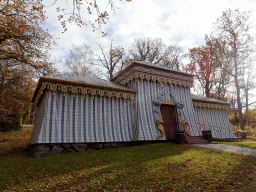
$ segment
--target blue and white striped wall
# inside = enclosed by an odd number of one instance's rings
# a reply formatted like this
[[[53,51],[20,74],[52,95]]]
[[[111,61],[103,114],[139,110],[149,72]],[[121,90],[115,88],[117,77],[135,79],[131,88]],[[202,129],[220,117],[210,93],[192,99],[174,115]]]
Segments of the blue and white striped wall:
[[[231,128],[226,110],[219,109],[217,110],[212,110],[200,108],[194,108],[191,97],[190,89],[179,85],[175,86],[166,85],[162,83],[144,80],[137,80],[133,79],[129,87],[137,90],[134,103],[129,99],[119,98],[118,103],[116,97],[108,97],[92,96],[87,93],[83,99],[83,94],[79,93],[74,97],[72,92],[67,92],[64,97],[62,91],[55,91],[53,96],[51,89],[45,90],[37,107],[37,111],[34,128],[32,134],[29,144],[44,143],[73,143],[96,142],[121,142],[137,140],[156,140],[161,133],[156,126],[156,122],[161,116],[160,106],[154,105],[154,101],[172,101],[176,103],[180,103],[185,106],[181,109],[177,109],[177,120],[178,126],[182,130],[180,123],[185,119],[190,124],[190,132],[192,136],[201,135],[201,130],[211,130],[214,138],[236,138]],[[166,136],[163,136],[162,140],[166,140]],[[180,117],[178,113],[181,112]]]
[[[156,82],[144,80],[132,80],[131,87],[137,91],[135,99],[135,103],[137,106],[137,110],[139,129],[138,140],[155,140],[161,133],[156,126],[156,121],[161,118],[160,106],[158,107],[154,106],[153,102],[156,100],[160,101],[172,101],[177,104],[177,103],[181,103],[185,106],[181,109],[177,108],[177,112],[176,116],[178,125],[180,130],[183,130],[181,123],[183,120],[187,120],[189,124],[190,128],[190,135],[195,136],[202,135],[202,130],[211,130],[214,138],[224,139],[227,138],[236,138],[232,130],[228,117],[227,111],[223,109],[216,109],[214,110],[198,108],[194,108],[192,101],[190,89],[182,86],[171,86],[163,84]],[[157,109],[158,113],[154,113],[154,109]],[[165,140],[167,138],[165,136],[161,139]],[[179,112],[182,114],[179,116]]]
[[[156,108],[153,103],[155,100],[162,101],[172,101],[176,103],[181,103],[185,105],[181,111],[181,116],[176,115],[177,117],[177,123],[178,123],[185,119],[189,122],[191,129],[191,135],[199,135],[202,133],[198,131],[196,122],[194,116],[195,113],[191,98],[190,89],[186,89],[182,86],[181,88],[179,85],[170,87],[171,86],[165,86],[165,84],[151,81],[143,80],[134,80],[134,78],[129,86],[137,91],[135,98],[135,103],[137,107],[139,130],[138,140],[156,140],[161,133],[156,126],[156,120],[161,119],[161,114],[160,107],[157,108],[158,113],[155,113],[154,110]],[[165,140],[166,138],[165,136],[161,139]]]
[[[236,137],[231,127],[228,117],[227,111],[223,109],[217,109],[201,108],[197,108],[195,109],[196,115],[197,120],[198,118],[198,122],[204,130],[211,130],[213,138],[223,139],[232,138],[236,138]]]
[[[94,95],[94,100],[90,94],[86,94],[85,98],[83,98],[83,94],[78,93],[74,98],[72,92],[66,92],[65,97],[61,91],[55,91],[53,96],[51,90],[47,89],[43,95],[37,109],[37,113],[34,127],[29,144],[42,143],[72,143],[95,142],[110,142],[131,141],[133,136],[132,127],[133,129],[133,108],[132,102],[129,98],[125,100],[120,97],[118,103],[116,97],[112,97],[109,101],[109,97],[105,97],[101,100],[100,96]]]

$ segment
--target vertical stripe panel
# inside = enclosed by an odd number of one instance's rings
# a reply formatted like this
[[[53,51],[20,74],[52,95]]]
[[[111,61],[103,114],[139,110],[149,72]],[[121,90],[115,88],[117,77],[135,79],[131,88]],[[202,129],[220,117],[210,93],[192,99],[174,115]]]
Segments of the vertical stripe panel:
[[[61,131],[62,129],[61,134],[61,143],[64,143],[64,137],[65,133],[64,133],[66,129],[65,128],[64,123],[65,125],[65,113],[66,109],[65,104],[65,97],[64,96],[60,97],[62,98],[62,103],[61,101],[62,108],[62,112],[61,110],[62,115],[61,120]]]
[[[82,122],[83,126],[83,142],[87,142],[87,133],[88,135],[87,129],[88,131],[87,124],[87,104],[86,106],[87,94],[86,96],[85,94],[84,99],[82,95],[81,98],[83,98],[82,101],[83,99],[83,124]]]
[[[87,95],[89,96],[88,103],[89,101],[89,107],[88,109],[89,111],[88,110],[89,118],[88,126],[89,130],[89,135],[88,133],[89,142],[93,142],[95,141],[94,128],[94,114],[95,112],[93,110],[93,101],[95,100],[93,100],[91,95]]]
[[[119,118],[118,123],[118,127],[120,130],[120,137],[121,135],[120,141],[124,141],[125,139],[124,140],[124,135],[123,130],[125,129],[125,125],[122,120],[122,116],[121,105],[122,100],[123,99],[119,98],[119,102],[117,102],[117,106],[118,108],[117,113],[116,113]]]
[[[72,121],[73,117],[72,113],[73,109],[73,101],[72,97],[70,93],[69,92],[66,96],[67,98],[68,104],[69,102],[68,107],[68,113],[67,122],[68,120],[67,124],[68,128],[67,126],[67,141],[68,143],[72,143]]]
[[[142,86],[143,84],[144,98],[144,111],[145,109],[144,113],[146,117],[145,119],[144,117],[145,124],[148,130],[148,136],[146,140],[153,140],[156,138],[153,138],[152,131],[152,123],[150,123],[150,120],[153,119],[153,115],[152,117],[149,112],[151,111],[153,106],[152,102],[150,102],[149,97],[149,95],[151,95],[149,87],[146,85],[148,85],[146,81],[143,81]],[[147,121],[147,125],[146,123]]]
[[[115,129],[115,123],[114,125],[115,119],[114,110],[114,106],[113,102],[114,104],[114,100],[112,97],[110,102],[109,100],[110,109],[111,119],[110,117],[111,126],[110,124],[111,127],[113,139],[113,141],[117,141]]]
[[[154,117],[154,113],[153,98],[153,93],[155,93],[151,90],[153,90],[152,86],[152,82],[150,81],[148,86],[147,88],[149,91],[148,99],[149,99],[147,103],[148,107],[149,118],[151,127],[152,140],[155,140],[156,139],[158,135],[157,131],[156,122]]]
[[[113,122],[112,107],[112,103],[113,102],[109,101],[109,98],[105,98],[107,99],[106,101],[107,115],[106,113],[107,117],[106,119],[108,120],[108,131],[109,141],[115,141],[114,133],[113,129],[113,125],[112,121]]]
[[[45,110],[46,98],[45,94],[44,94],[41,99],[41,102],[38,104],[36,114],[34,125],[34,126],[29,143],[30,144],[39,143],[39,139],[40,140],[43,127],[43,121],[45,113]]]
[[[105,98],[103,98],[101,103],[102,107],[101,111],[102,115],[101,114],[102,118],[102,122],[101,123],[103,124],[101,124],[103,131],[103,135],[105,143],[107,140],[107,133],[106,135],[107,124],[105,122],[105,114],[104,113],[106,109],[105,108]]]
[[[43,124],[47,127],[44,130],[44,134],[42,140],[43,143],[49,143],[49,130],[50,132],[49,127],[50,116],[51,110],[51,91],[49,90],[47,90],[47,109],[45,123]]]
[[[72,138],[71,141],[71,143],[74,143],[76,139],[76,112],[75,114],[76,110],[76,99],[74,96],[72,99],[73,101],[72,112],[71,116],[72,114],[72,121],[71,119],[72,125],[72,132],[70,137]]]
[[[119,108],[118,103],[116,98],[115,98],[113,103],[114,105],[114,111],[115,123],[116,137],[118,138],[117,141],[122,141],[122,139],[120,127],[120,121],[118,111],[119,111],[118,108]]]
[[[55,95],[56,101],[56,108],[57,108],[56,112],[57,110],[56,119],[57,117],[56,122],[56,138],[55,143],[60,143],[61,141],[61,110],[62,112],[61,107],[62,107],[61,103],[61,99],[59,91],[56,91],[56,97]]]
[[[136,84],[137,89],[135,90],[140,90],[140,91],[137,96],[138,96],[138,102],[137,100],[138,105],[138,109],[139,121],[140,128],[139,129],[139,140],[146,140],[147,137],[145,131],[145,127],[144,129],[145,125],[143,123],[144,115],[143,117],[144,111],[142,110],[144,110],[142,106],[143,101],[142,97],[143,99],[144,95],[143,92],[141,92],[143,89],[139,80],[138,80]]]
[[[77,142],[85,142],[84,139],[84,135],[83,137],[84,133],[84,114],[83,116],[84,112],[84,104],[82,94],[78,94],[79,98],[79,103],[80,109],[79,113],[80,115],[80,119],[78,121],[80,122],[80,126],[79,130],[80,128],[79,135],[79,141]]]
[[[86,94],[85,97],[85,107],[84,105],[85,111],[85,120],[84,127],[85,125],[86,136],[85,134],[86,138],[85,141],[88,142],[89,142],[89,131],[90,127],[89,123],[90,119],[89,113],[91,113],[90,109],[89,102],[90,99],[88,94]]]
[[[104,120],[104,124],[105,138],[106,142],[112,141],[111,140],[110,135],[111,135],[110,131],[109,120],[110,116],[109,118],[109,114],[108,109],[109,111],[108,105],[108,101],[107,97],[103,97],[104,105],[103,103],[104,108],[103,112]]]
[[[93,126],[94,140],[96,142],[98,142],[99,139],[98,128],[97,118],[98,114],[98,108],[97,103],[98,105],[97,98],[98,98],[95,94],[93,101],[92,99],[93,105],[93,110],[92,108],[93,114],[93,124],[92,128]]]
[[[128,107],[128,103],[129,103],[127,99],[126,104],[123,100],[124,104],[123,102],[123,112],[124,120],[126,123],[126,129],[124,130],[126,130],[125,134],[126,132],[125,136],[126,134],[126,141],[131,141],[132,137],[131,136],[131,131],[130,131],[132,127],[131,126],[129,120],[130,122]]]

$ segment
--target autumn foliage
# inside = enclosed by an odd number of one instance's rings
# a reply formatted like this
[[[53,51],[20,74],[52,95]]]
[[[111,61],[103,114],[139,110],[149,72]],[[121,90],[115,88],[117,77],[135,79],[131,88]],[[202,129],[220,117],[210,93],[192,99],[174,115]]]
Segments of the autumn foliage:
[[[230,59],[227,55],[223,54],[223,53],[219,47],[226,44],[226,42],[216,38],[210,38],[206,36],[206,41],[205,45],[195,47],[189,50],[190,52],[189,59],[190,57],[190,63],[184,68],[186,71],[195,75],[195,79],[200,83],[200,86],[203,90],[203,94],[207,97],[215,98],[217,99],[227,101],[227,90],[229,87],[231,82],[230,79],[230,74],[232,70],[230,63]]]
[[[17,128],[20,123],[20,119],[28,112],[29,106],[33,91],[34,83],[34,79],[39,75],[43,75],[51,73],[53,70],[53,65],[48,58],[49,51],[54,41],[53,37],[45,30],[42,27],[46,18],[45,18],[41,1],[37,0],[28,0],[24,1],[16,0],[4,0],[0,2],[0,113],[1,129],[6,130],[10,127]],[[14,119],[17,121],[15,124]]]
[[[198,79],[199,82],[204,89],[205,95],[206,97],[210,97],[210,92],[215,83],[215,77],[216,65],[214,62],[213,53],[211,47],[207,46],[196,47],[190,50],[190,61],[191,61],[189,65],[187,65],[187,71],[193,72],[191,73],[194,74],[196,79]]]
[[[129,2],[131,2],[131,0],[108,0],[100,2],[100,3],[95,0],[73,0],[73,11],[67,10],[61,6],[56,8],[57,12],[59,12],[58,19],[61,23],[62,26],[64,30],[62,31],[64,32],[68,30],[68,24],[75,24],[80,27],[84,25],[88,25],[91,26],[93,32],[97,31],[95,30],[100,30],[102,34],[102,36],[106,36],[107,34],[106,32],[102,31],[101,26],[106,24],[109,20],[109,16],[111,11],[115,12],[116,5],[118,1]],[[81,8],[85,8],[86,11],[89,16],[93,16],[93,19],[88,20],[82,17],[81,14]],[[56,3],[59,0],[55,0],[52,5]]]

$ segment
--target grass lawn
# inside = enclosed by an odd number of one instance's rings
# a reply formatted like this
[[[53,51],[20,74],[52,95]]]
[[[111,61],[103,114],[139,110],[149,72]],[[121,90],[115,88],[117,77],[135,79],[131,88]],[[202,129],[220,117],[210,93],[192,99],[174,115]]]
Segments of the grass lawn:
[[[13,149],[13,148],[22,147],[24,148],[28,142],[30,138],[33,127],[33,125],[25,125],[21,128],[23,129],[18,131],[0,132],[0,153],[6,151]]]
[[[54,155],[35,159],[27,157],[24,149],[26,146],[22,139],[19,147],[17,142],[15,145],[10,142],[12,149],[6,147],[0,154],[0,191],[107,191],[233,191],[255,191],[256,183],[256,159],[251,157],[201,148],[192,147],[191,145],[178,145],[171,143],[166,143],[131,147],[108,149],[75,153],[68,153],[60,155]],[[7,138],[5,133],[5,139],[11,140],[15,138],[15,133],[9,134],[12,139]],[[3,133],[0,133],[0,142],[3,137]],[[0,143],[1,148],[5,141]]]
[[[256,141],[248,141],[242,140],[244,141],[234,142],[223,142],[215,141],[212,143],[220,143],[224,144],[235,145],[245,147],[256,148]]]

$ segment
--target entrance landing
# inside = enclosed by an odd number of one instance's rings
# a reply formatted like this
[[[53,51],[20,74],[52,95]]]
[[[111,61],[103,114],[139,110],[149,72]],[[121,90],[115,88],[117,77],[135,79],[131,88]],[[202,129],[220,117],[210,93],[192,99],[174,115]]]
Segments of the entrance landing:
[[[204,144],[208,143],[206,139],[203,138],[203,136],[186,136],[186,139],[187,143],[194,144]]]

